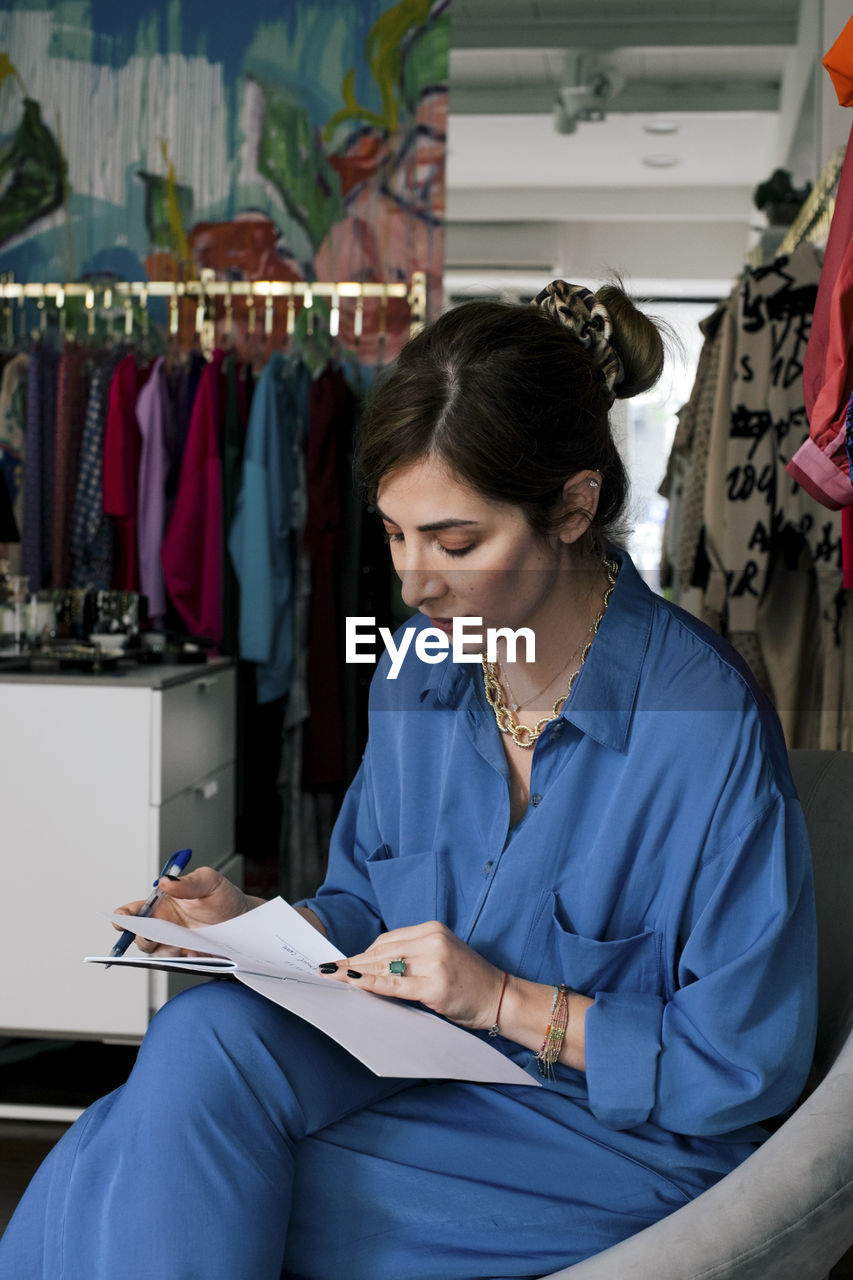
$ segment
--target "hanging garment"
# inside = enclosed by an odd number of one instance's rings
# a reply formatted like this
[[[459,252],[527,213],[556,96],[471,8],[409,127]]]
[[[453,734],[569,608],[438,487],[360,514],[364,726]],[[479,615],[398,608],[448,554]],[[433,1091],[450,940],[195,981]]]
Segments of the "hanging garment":
[[[745,275],[740,294],[733,383],[729,384],[730,423],[711,440],[704,505],[705,546],[711,565],[704,601],[710,616],[768,682],[790,747],[838,748],[840,727],[853,714],[852,695],[841,686],[842,635],[838,619],[841,572],[840,518],[825,510],[786,473],[785,466],[806,422],[801,369],[821,270],[814,247],[804,243],[792,254]],[[793,686],[790,671],[801,673]]]
[[[169,458],[169,470],[166,481],[166,493],[165,512],[167,527],[173,510],[179,484],[181,465],[197,390],[206,361],[199,351],[192,351],[187,360],[167,371],[167,383],[172,409],[169,421],[173,430],[166,442]]]
[[[787,471],[813,498],[832,511],[853,503],[853,463],[848,455],[847,409],[853,389],[853,361],[849,358],[853,345],[853,133],[851,129],[821,273],[810,336],[803,363],[803,391],[810,433],[787,464]]]
[[[24,504],[21,553],[21,570],[28,578],[31,592],[50,585],[53,524],[54,465],[57,384],[59,354],[43,342],[39,342],[32,349],[28,373],[25,447],[27,463],[24,478]]]
[[[93,374],[80,449],[77,483],[71,526],[71,564],[70,585],[79,588],[92,587],[109,590],[113,574],[113,525],[103,508],[103,480],[104,436],[111,383],[116,367],[125,354],[125,347],[120,344],[113,347],[102,363]]]
[[[661,568],[671,588],[673,601],[702,617],[702,594],[707,583],[707,558],[704,548],[704,504],[711,441],[727,434],[730,416],[730,390],[733,373],[738,292],[736,288],[727,300],[699,325],[705,339],[701,352],[694,384],[674,439],[673,450],[683,463],[680,500],[668,514],[665,535],[671,561]]]
[[[64,588],[70,585],[72,559],[71,544],[71,529],[80,462],[80,449],[84,427],[92,364],[92,353],[75,343],[66,341],[63,347],[58,372],[54,478],[51,584],[54,588]]]
[[[10,544],[17,544],[20,540],[20,532],[15,517],[10,492],[2,468],[0,468],[0,546],[5,548]]]
[[[290,511],[292,558],[291,600],[293,647],[290,682],[284,705],[276,786],[280,804],[279,852],[277,872],[279,890],[289,902],[314,892],[324,877],[329,841],[320,844],[311,799],[302,786],[304,728],[310,714],[308,694],[308,642],[312,593],[310,567],[303,537],[307,516],[307,489],[304,433],[298,431],[291,434],[294,480]]]
[[[163,541],[161,556],[167,593],[191,635],[209,639],[218,650],[222,643],[223,522],[222,509],[222,460],[220,446],[222,407],[220,384],[224,353],[217,349],[203,371],[194,403],[181,469],[175,504]]]
[[[137,397],[150,372],[150,365],[139,366],[134,352],[119,361],[111,382],[104,436],[103,481],[103,511],[113,519],[115,556],[111,586],[115,589],[138,592],[140,588],[137,521],[141,439],[136,416]]]
[[[689,467],[689,458],[692,436],[685,428],[689,405],[684,403],[676,412],[676,426],[664,476],[657,491],[667,502],[667,510],[662,533],[659,578],[661,588],[670,600],[680,604],[680,584],[676,585],[675,570],[682,530],[684,483]]]
[[[291,902],[314,892],[324,877],[330,839],[321,840],[315,797],[303,788],[303,754],[304,732],[310,713],[307,678],[308,658],[308,632],[311,610],[311,583],[307,555],[301,543],[301,528],[294,526],[295,548],[291,597],[293,613],[294,654],[290,687],[285,701],[276,784],[281,806],[278,870],[278,890]]]
[[[5,364],[0,383],[0,467],[8,490],[19,535],[23,527],[26,403],[29,357],[26,353],[18,353]],[[21,572],[21,547],[19,542],[8,546],[9,571],[15,575]]]
[[[306,454],[307,518],[303,540],[309,564],[312,588],[308,646],[308,695],[310,716],[304,728],[303,757],[303,782],[306,787],[340,786],[344,781],[344,754],[341,691],[341,652],[342,622],[338,608],[340,559],[345,534],[343,519],[345,489],[347,485],[346,460],[351,453],[354,422],[355,401],[342,371],[329,363],[312,383],[309,395],[309,424]]]
[[[843,106],[853,106],[853,17],[845,25],[835,42],[821,60],[824,67],[828,72],[836,90],[839,104]]]
[[[341,560],[342,585],[340,607],[341,617],[374,617],[377,625],[395,629],[392,596],[399,594],[399,584],[390,562],[384,529],[374,508],[366,506],[353,475],[344,523],[347,533]],[[342,682],[345,778],[348,785],[357,771],[367,738],[369,686],[373,672],[370,664],[344,664]]]
[[[770,559],[785,519],[785,489],[792,511],[800,506],[793,483],[784,484],[777,465],[781,450],[800,434],[805,418],[801,380],[802,366],[820,270],[815,251],[806,243],[790,257],[746,273],[739,294],[736,341],[732,381],[723,386],[728,398],[728,424],[714,433],[709,453],[703,514],[707,549],[712,565],[707,594],[713,608],[726,611],[726,623],[730,631],[753,631],[757,604],[764,587]]]
[[[137,535],[141,593],[147,598],[149,619],[159,628],[166,612],[166,599],[161,554],[165,523],[165,486],[169,463],[166,442],[171,432],[169,422],[171,407],[167,391],[164,359],[160,357],[153,364],[150,375],[137,397],[136,414],[141,441],[139,473]]]
[[[290,688],[294,651],[292,585],[292,540],[291,529],[293,494],[298,479],[292,439],[304,439],[310,376],[300,358],[275,353],[264,368],[254,391],[246,439],[242,480],[235,517],[228,535],[228,548],[240,586],[239,627],[239,652],[242,659],[256,663],[257,698],[261,704],[284,696]]]
[[[223,534],[226,539],[235,517],[242,472],[243,455],[251,394],[251,372],[248,366],[238,361],[232,352],[226,358],[223,365],[224,388],[223,393],[224,408],[222,425],[223,491]],[[239,650],[239,589],[233,565],[223,545],[223,651],[235,656]]]

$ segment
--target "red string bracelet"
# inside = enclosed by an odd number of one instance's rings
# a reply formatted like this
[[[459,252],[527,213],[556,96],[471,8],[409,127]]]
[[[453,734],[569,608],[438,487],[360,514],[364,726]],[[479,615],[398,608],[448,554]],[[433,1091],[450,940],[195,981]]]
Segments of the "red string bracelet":
[[[495,1020],[493,1024],[488,1031],[488,1035],[491,1039],[495,1037],[500,1033],[499,1022],[501,1008],[508,977],[506,970],[503,975],[503,979]]]

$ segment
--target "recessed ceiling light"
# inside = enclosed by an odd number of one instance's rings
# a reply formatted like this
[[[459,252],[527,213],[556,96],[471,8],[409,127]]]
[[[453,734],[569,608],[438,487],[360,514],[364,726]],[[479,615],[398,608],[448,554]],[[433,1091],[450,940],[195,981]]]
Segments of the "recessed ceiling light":
[[[669,118],[657,118],[645,122],[642,127],[646,133],[657,135],[665,135],[674,134],[679,131],[680,127],[678,122]]]
[[[642,157],[641,162],[644,166],[655,168],[664,168],[675,167],[681,163],[680,157],[669,153],[657,153]]]

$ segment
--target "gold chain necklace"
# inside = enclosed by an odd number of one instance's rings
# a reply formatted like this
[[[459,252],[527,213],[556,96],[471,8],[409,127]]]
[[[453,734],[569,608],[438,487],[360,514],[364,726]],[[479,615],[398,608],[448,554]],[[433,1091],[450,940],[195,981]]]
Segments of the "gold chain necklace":
[[[519,702],[512,687],[508,674],[504,669],[499,658],[497,662],[499,680],[509,697],[509,707],[514,713],[520,711],[524,705],[532,703],[553,684],[562,673],[572,662],[581,650],[582,646],[586,641],[586,637],[592,634],[594,626],[590,626],[574,650],[549,680],[535,692],[525,699],[525,703]]]
[[[548,723],[558,716],[572,689],[574,683],[585,661],[604,616],[617,579],[618,566],[614,561],[604,558],[603,563],[609,581],[603,597],[601,611],[592,624],[591,637],[582,650],[578,666],[570,678],[565,693],[556,699],[550,715],[542,718],[532,727],[519,723],[504,700],[504,694],[496,672],[496,663],[489,662],[484,653],[481,658],[486,698],[494,713],[499,730],[512,737],[515,744],[522,748],[532,748]]]

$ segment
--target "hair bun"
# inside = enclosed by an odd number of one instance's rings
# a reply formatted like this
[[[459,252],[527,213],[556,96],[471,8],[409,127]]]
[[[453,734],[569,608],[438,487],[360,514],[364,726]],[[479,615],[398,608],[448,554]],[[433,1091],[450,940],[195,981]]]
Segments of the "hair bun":
[[[597,300],[607,309],[612,327],[610,342],[621,360],[623,377],[615,393],[620,399],[627,399],[649,389],[661,375],[664,362],[664,342],[658,325],[641,311],[618,283],[608,283],[597,290]]]
[[[618,283],[608,283],[594,293],[584,286],[554,279],[532,301],[567,328],[592,357],[601,370],[610,400],[630,398],[651,387],[659,378],[663,368],[664,346],[658,326],[638,308]]]
[[[607,306],[586,287],[557,279],[551,282],[535,297],[533,303],[550,314],[569,330],[578,341],[592,356],[602,373],[611,404],[616,394],[615,388],[624,381],[623,361],[611,338],[613,325]]]

